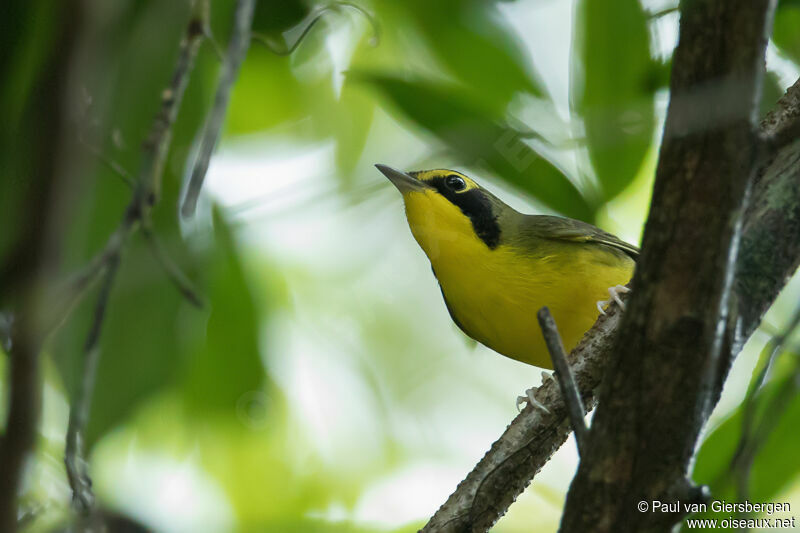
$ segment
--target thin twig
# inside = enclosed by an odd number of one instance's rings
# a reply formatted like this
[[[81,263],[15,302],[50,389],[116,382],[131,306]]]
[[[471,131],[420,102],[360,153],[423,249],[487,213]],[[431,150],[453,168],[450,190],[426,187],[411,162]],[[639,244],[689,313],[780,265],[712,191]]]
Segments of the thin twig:
[[[141,229],[143,235],[148,244],[153,255],[163,268],[170,280],[181,294],[192,304],[198,308],[204,308],[204,301],[187,276],[183,273],[175,262],[170,258],[154,231],[147,225],[143,225]]]
[[[149,188],[145,197],[147,206],[151,206],[156,203],[160,195],[162,173],[171,142],[172,130],[195,60],[199,46],[202,41],[205,22],[196,15],[190,21],[188,27],[180,45],[178,59],[170,84],[162,93],[161,106],[152,126],[149,136],[143,147],[144,160],[139,177],[139,184]]]
[[[586,412],[573,374],[567,360],[565,350],[554,319],[546,306],[538,311],[537,316],[545,342],[554,365],[555,375],[558,381],[567,409],[571,425],[575,434],[579,454],[582,456],[586,449],[587,437],[588,430],[585,421]]]
[[[88,475],[82,447],[82,435],[90,410],[96,371],[100,353],[97,344],[104,319],[109,296],[119,265],[123,251],[131,235],[144,224],[149,224],[149,212],[158,200],[166,157],[169,151],[173,127],[203,35],[204,21],[199,17],[196,5],[181,42],[174,72],[169,85],[162,93],[161,106],[155,118],[148,136],[142,147],[143,160],[132,198],[117,229],[112,233],[104,247],[75,278],[71,285],[73,295],[69,300],[69,307],[74,307],[75,303],[97,277],[105,271],[105,278],[96,304],[94,319],[84,349],[85,356],[79,393],[71,406],[65,456],[65,462],[70,485],[73,491],[73,503],[80,512],[87,513],[92,506],[91,481]]]
[[[603,385],[592,425],[592,446],[581,462],[570,486],[562,513],[561,532],[672,531],[686,512],[685,508],[672,513],[645,512],[631,504],[631,499],[679,499],[686,494],[686,475],[702,428],[715,403],[714,387],[728,372],[720,362],[731,359],[736,309],[733,285],[742,236],[743,220],[757,168],[755,112],[764,73],[764,58],[775,5],[773,0],[709,0],[680,3],[679,42],[674,52],[670,80],[670,94],[649,214],[633,279],[636,289],[619,333],[612,365]],[[694,95],[715,86],[715,104],[702,106]],[[693,129],[701,121],[703,129]]]
[[[96,158],[116,174],[129,188],[133,189],[135,186],[135,180],[131,174],[115,160],[105,154],[97,147],[91,144],[80,136],[77,141],[82,145]]]
[[[64,460],[69,483],[73,493],[73,506],[80,513],[86,515],[91,510],[94,500],[83,447],[84,433],[88,419],[100,354],[99,341],[106,314],[111,291],[120,263],[120,254],[115,254],[109,261],[96,303],[92,322],[84,346],[84,356],[82,373],[78,395],[71,407],[69,419]]]
[[[529,405],[511,423],[505,431],[434,515],[421,531],[425,533],[460,531],[487,531],[526,487],[535,474],[542,468],[568,437],[570,430],[569,417],[563,395],[554,379],[543,383],[534,393],[536,402],[546,407],[546,411]],[[590,331],[572,351],[569,356],[579,390],[583,391],[588,409],[595,407],[595,392],[603,375],[622,314],[618,306],[612,306],[605,315],[601,316]]]
[[[251,28],[255,4],[255,0],[238,0],[234,17],[234,26],[228,47],[226,58],[221,70],[215,98],[203,135],[200,141],[198,155],[194,165],[182,206],[180,211],[185,218],[193,215],[203,185],[210,161],[211,156],[218,142],[226,113],[232,87],[237,78],[240,67],[249,48],[251,37]]]
[[[78,272],[67,282],[51,319],[45,321],[45,331],[48,332],[64,321],[92,284],[103,272],[112,258],[120,253],[130,236],[139,227],[139,222],[149,217],[149,212],[158,200],[166,157],[170,147],[172,130],[195,60],[199,46],[204,36],[203,29],[206,24],[203,10],[197,6],[203,3],[197,3],[179,47],[178,57],[169,86],[162,93],[161,105],[142,149],[143,160],[132,197],[122,221],[101,250]]]
[[[679,7],[677,6],[672,7],[665,8],[658,11],[652,12],[646,14],[647,18],[651,20],[657,19],[670,14],[679,12]]]
[[[220,61],[224,61],[224,53],[213,33],[210,22],[210,0],[199,0],[194,7],[194,11],[195,17],[203,21],[202,31],[205,39],[211,46],[215,54]]]
[[[343,7],[354,9],[363,15],[369,22],[373,31],[373,35],[370,41],[372,46],[377,46],[380,39],[380,27],[376,18],[370,13],[362,7],[354,3],[341,1],[318,7],[294,28],[290,31],[295,32],[299,31],[299,35],[289,44],[285,42],[281,42],[265,34],[253,32],[252,39],[256,42],[264,46],[273,53],[280,56],[286,56],[291,55],[304,40],[311,30],[326,12],[337,11]]]

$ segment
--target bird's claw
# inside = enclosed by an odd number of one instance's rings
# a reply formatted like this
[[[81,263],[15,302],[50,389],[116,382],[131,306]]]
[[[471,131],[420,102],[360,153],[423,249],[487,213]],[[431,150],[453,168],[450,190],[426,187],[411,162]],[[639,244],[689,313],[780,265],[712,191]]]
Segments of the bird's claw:
[[[616,285],[616,286],[608,288],[608,292],[610,297],[608,300],[597,301],[597,308],[601,315],[605,315],[606,313],[604,307],[611,304],[612,302],[617,303],[621,310],[625,311],[625,305],[619,295],[628,293],[631,289],[623,285]]]
[[[525,404],[530,405],[533,409],[538,409],[549,415],[550,411],[540,402],[534,397],[539,388],[537,387],[531,387],[525,391],[525,396],[518,396],[516,401],[518,412],[523,409]],[[545,377],[552,379],[552,377],[544,372],[542,372],[543,380],[543,385],[545,381]]]

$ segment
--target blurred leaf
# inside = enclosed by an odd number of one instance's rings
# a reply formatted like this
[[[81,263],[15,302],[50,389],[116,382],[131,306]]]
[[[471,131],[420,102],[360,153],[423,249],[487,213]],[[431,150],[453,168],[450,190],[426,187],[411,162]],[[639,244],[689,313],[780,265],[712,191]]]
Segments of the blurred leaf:
[[[800,65],[800,3],[796,0],[787,1],[783,0],[780,3],[775,16],[772,39],[781,52],[797,64]]]
[[[233,236],[219,212],[214,212],[214,244],[209,251],[210,255],[203,267],[211,310],[204,336],[198,331],[199,345],[186,356],[187,367],[184,388],[184,403],[189,410],[197,413],[226,412],[235,416],[237,406],[244,396],[260,389],[264,381],[265,374],[259,352],[259,317],[239,260]]]
[[[655,125],[654,104],[654,92],[657,85],[653,83],[654,73],[660,70],[651,58],[646,15],[638,0],[623,0],[611,3],[582,0],[577,7],[576,37],[578,54],[573,54],[573,104],[584,123],[589,156],[606,199],[616,196],[634,179],[651,144]]]
[[[519,38],[501,15],[493,2],[481,0],[441,0],[434,2],[423,0],[412,0],[399,4],[406,8],[410,17],[419,28],[430,50],[443,64],[451,75],[496,111],[502,112],[515,94],[521,92],[541,97],[546,94],[532,67],[532,63]]]
[[[501,125],[497,117],[468,99],[459,88],[430,82],[416,81],[407,81],[387,75],[359,73],[352,76],[375,86],[412,121],[435,135],[452,150],[467,161],[478,166],[486,166],[511,185],[529,194],[551,208],[573,218],[591,220],[593,216],[593,209],[579,191],[561,172],[526,143],[519,132],[510,127]],[[405,157],[399,153],[400,160]]]

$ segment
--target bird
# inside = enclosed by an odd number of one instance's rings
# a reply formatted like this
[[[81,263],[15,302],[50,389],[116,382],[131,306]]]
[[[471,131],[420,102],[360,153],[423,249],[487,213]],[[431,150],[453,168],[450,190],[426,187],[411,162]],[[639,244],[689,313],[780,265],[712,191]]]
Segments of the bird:
[[[378,163],[376,168],[402,193],[407,221],[413,236],[428,258],[451,319],[466,335],[502,355],[550,371],[553,365],[536,318],[537,312],[546,305],[553,315],[566,350],[570,351],[592,326],[607,304],[616,302],[623,307],[619,294],[627,292],[639,252],[638,248],[588,223],[559,216],[523,214],[511,207],[463,173],[446,169],[403,172]]]

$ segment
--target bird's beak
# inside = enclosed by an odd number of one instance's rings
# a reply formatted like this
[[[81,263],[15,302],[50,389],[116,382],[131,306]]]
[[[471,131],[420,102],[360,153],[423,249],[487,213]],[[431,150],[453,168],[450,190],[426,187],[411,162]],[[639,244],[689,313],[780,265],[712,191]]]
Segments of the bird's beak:
[[[375,164],[376,168],[388,178],[403,195],[409,192],[420,191],[427,189],[428,185],[404,172],[399,171],[383,164]]]

